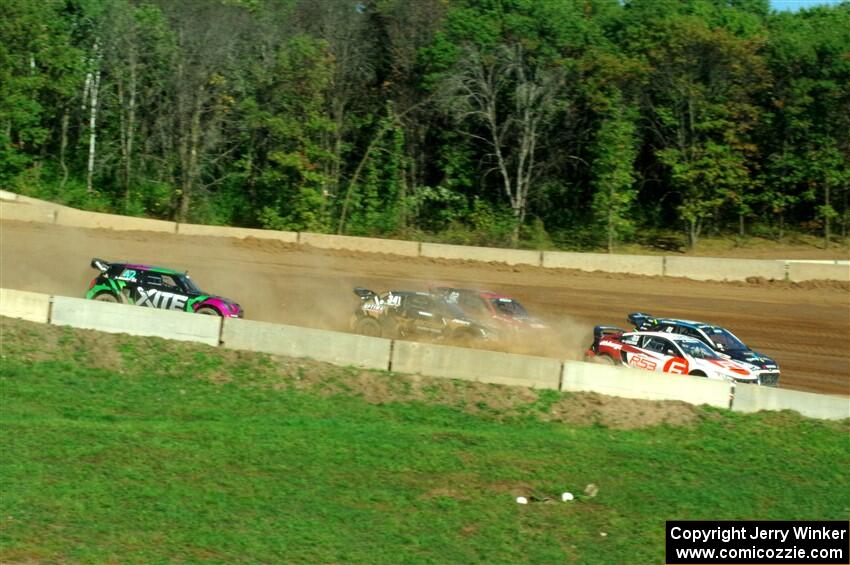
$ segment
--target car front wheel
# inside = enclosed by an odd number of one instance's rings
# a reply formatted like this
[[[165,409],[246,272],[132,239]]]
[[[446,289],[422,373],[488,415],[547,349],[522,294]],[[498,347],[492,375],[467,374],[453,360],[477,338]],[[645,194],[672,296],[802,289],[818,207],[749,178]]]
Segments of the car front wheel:
[[[382,332],[380,325],[376,320],[369,318],[362,318],[356,322],[355,327],[356,333],[367,336],[374,337],[380,337]]]

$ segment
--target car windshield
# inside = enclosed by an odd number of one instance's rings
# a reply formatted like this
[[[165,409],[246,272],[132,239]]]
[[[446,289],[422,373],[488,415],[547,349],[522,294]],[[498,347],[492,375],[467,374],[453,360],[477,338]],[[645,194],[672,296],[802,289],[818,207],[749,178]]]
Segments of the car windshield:
[[[513,300],[505,298],[496,298],[491,300],[491,302],[498,313],[514,318],[527,318],[528,314],[522,305]]]
[[[201,294],[202,292],[198,286],[194,283],[188,275],[183,275],[185,276],[180,277],[183,285],[187,291],[195,293]]]
[[[691,357],[698,359],[720,359],[719,355],[704,343],[695,339],[682,339],[677,342],[684,352]]]
[[[706,326],[701,328],[713,343],[717,349],[722,351],[739,350],[746,350],[747,346],[744,344],[730,332],[722,327],[712,326]]]

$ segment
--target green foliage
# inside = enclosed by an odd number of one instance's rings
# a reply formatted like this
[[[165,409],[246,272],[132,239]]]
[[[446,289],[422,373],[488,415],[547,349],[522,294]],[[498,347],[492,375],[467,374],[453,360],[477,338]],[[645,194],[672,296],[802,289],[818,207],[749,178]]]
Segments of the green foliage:
[[[637,194],[634,184],[634,163],[637,153],[636,129],[634,112],[622,106],[619,96],[615,96],[610,116],[604,121],[597,135],[594,151],[596,155],[592,165],[596,189],[593,201],[594,214],[604,234],[608,251],[612,253],[615,242],[628,238],[634,233],[633,207]]]
[[[173,2],[0,0],[0,183],[17,190],[97,210],[244,226],[374,235],[417,234],[423,238],[538,247],[551,239],[570,248],[610,248],[659,229],[683,229],[694,246],[702,233],[737,231],[740,218],[754,225],[772,225],[776,237],[799,228],[846,232],[850,224],[850,187],[846,179],[850,152],[850,61],[850,7],[845,3],[791,12],[770,12],[767,0],[629,0],[452,0],[345,2],[273,2],[222,0]],[[92,187],[85,190],[93,134]],[[519,221],[504,217],[502,208],[510,202]],[[481,55],[480,65],[470,65],[469,53]],[[92,85],[100,77],[95,107]],[[460,83],[476,88],[445,90]]]

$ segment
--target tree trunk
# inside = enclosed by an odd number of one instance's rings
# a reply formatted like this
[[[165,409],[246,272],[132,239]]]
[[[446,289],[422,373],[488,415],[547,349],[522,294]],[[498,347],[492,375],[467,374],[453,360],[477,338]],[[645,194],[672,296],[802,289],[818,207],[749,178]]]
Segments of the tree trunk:
[[[779,243],[783,243],[784,233],[784,211],[783,211],[779,213]]]
[[[696,247],[701,230],[701,219],[695,219],[693,220],[689,220],[689,231],[688,229],[689,248],[692,250],[696,248]]]
[[[137,74],[135,52],[131,50],[130,59],[130,76],[128,88],[129,92],[125,135],[122,149],[124,160],[124,164],[123,177],[125,193],[124,197],[125,201],[125,211],[129,205],[132,177],[133,150],[135,131],[136,92],[137,86]]]
[[[69,175],[68,167],[65,160],[68,138],[68,130],[70,115],[67,105],[63,110],[61,123],[60,144],[60,152],[59,159],[63,174],[60,184],[59,191],[63,191]]]
[[[191,119],[190,129],[183,159],[184,171],[181,186],[181,192],[178,213],[178,221],[182,222],[186,221],[191,203],[192,192],[198,175],[198,147],[200,136],[201,96],[200,92],[194,104]]]
[[[745,235],[745,221],[744,214],[740,213],[739,214],[739,235],[742,239]]]
[[[96,149],[96,126],[98,105],[98,98],[101,74],[99,69],[95,71],[91,87],[90,119],[89,122],[90,133],[89,138],[89,152],[87,170],[87,193],[93,193],[93,178]]]
[[[613,197],[614,189],[612,184],[609,189],[609,197],[607,209],[607,250],[609,254],[613,253],[614,235],[614,214],[612,202],[613,202]]]
[[[828,180],[825,184],[824,200],[825,212],[825,223],[824,225],[825,229],[824,233],[825,237],[825,249],[830,249],[831,229],[830,185]]]

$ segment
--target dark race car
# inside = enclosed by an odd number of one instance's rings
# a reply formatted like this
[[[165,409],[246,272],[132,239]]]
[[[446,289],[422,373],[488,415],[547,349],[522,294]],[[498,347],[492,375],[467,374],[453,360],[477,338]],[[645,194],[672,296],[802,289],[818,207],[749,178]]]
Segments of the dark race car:
[[[517,301],[510,297],[488,291],[448,287],[438,287],[433,289],[433,293],[440,296],[449,303],[457,305],[464,313],[468,317],[486,326],[496,328],[500,335],[505,338],[511,337],[515,332],[545,330],[549,327],[538,319],[531,317],[523,306]]]
[[[730,331],[722,327],[701,322],[668,318],[657,318],[645,313],[631,313],[626,317],[634,326],[636,330],[662,332],[690,336],[704,343],[720,354],[746,366],[750,366],[761,374],[760,383],[769,386],[779,386],[780,369],[776,361],[765,355],[754,351]]]
[[[392,290],[379,295],[373,291],[358,287],[353,290],[361,301],[351,320],[351,329],[360,334],[377,337],[402,338],[417,336],[460,341],[493,339],[494,334],[492,330],[468,317],[455,305],[447,302],[439,295],[427,292],[400,291]]]
[[[91,261],[91,267],[101,271],[90,283],[86,298],[95,300],[122,303],[168,310],[175,310],[227,317],[242,318],[244,313],[240,305],[226,298],[205,293],[196,286],[187,273],[164,268],[145,265],[124,263],[112,263],[96,258]]]
[[[586,360],[626,366],[664,373],[689,375],[741,383],[756,384],[761,382],[762,371],[750,366],[723,357],[700,340],[682,334],[643,331],[631,332],[608,326],[596,326],[594,330],[594,340],[591,346],[585,353]]]

